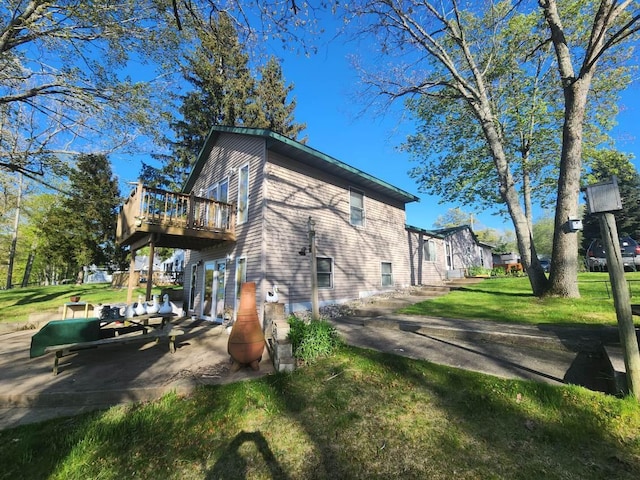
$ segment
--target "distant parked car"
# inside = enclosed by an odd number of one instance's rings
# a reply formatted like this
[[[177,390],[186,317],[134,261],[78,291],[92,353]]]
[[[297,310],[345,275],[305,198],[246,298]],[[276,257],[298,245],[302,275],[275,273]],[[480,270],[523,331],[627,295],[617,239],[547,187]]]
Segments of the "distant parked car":
[[[544,271],[544,272],[549,273],[550,271],[550,260],[546,259],[540,259],[539,261]]]
[[[619,243],[621,251],[623,264],[625,270],[629,270],[636,271],[640,265],[640,244],[635,240],[628,236],[624,236],[619,238]],[[607,264],[605,251],[602,242],[598,239],[592,241],[587,251],[586,260],[587,268],[591,271],[607,271]]]

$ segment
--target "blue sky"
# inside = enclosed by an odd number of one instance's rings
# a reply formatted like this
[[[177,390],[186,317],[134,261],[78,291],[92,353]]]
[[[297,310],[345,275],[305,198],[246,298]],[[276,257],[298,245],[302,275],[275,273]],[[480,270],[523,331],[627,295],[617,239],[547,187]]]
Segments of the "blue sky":
[[[412,125],[409,120],[402,121],[399,103],[394,110],[383,117],[378,117],[372,112],[366,112],[362,116],[363,104],[354,100],[358,78],[347,57],[354,46],[350,44],[344,45],[339,40],[320,46],[317,54],[308,57],[279,49],[268,52],[276,55],[282,59],[283,72],[286,82],[295,84],[293,92],[297,102],[295,121],[307,123],[307,127],[302,135],[308,137],[307,145],[377,177],[420,197],[420,202],[407,204],[407,223],[426,229],[432,228],[437,217],[456,205],[438,203],[438,198],[419,193],[415,181],[409,177],[408,171],[414,164],[407,155],[401,152],[397,148],[412,131]],[[634,154],[637,168],[640,158],[640,148],[636,140],[640,115],[640,86],[637,81],[622,96],[618,127],[613,132],[618,150]],[[116,160],[114,169],[122,182],[136,182],[140,169],[140,162],[134,159],[125,162]],[[488,212],[477,214],[478,222],[484,226],[504,230],[514,230],[510,222]],[[471,209],[462,207],[466,212]]]

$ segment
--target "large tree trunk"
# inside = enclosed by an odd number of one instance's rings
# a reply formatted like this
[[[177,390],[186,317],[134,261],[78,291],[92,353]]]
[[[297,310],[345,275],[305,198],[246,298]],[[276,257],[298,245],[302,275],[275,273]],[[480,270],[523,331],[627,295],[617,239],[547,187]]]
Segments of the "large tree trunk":
[[[31,272],[35,258],[36,250],[36,244],[34,243],[31,248],[27,261],[23,277],[21,287],[27,287],[29,283]]]
[[[500,183],[500,194],[506,205],[513,223],[522,264],[527,272],[533,294],[537,296],[543,296],[548,292],[549,282],[539,261],[535,248],[530,222],[520,204],[519,195],[505,155],[501,140],[495,126],[492,114],[487,102],[483,108],[477,110],[485,136],[489,144]]]
[[[10,289],[13,288],[13,272],[17,248],[18,232],[20,224],[20,217],[22,193],[23,175],[19,173],[19,177],[16,208],[14,220],[14,228],[12,234],[12,239],[10,247],[6,285],[6,289]]]
[[[578,242],[576,233],[568,231],[567,224],[569,218],[578,218],[578,206],[582,160],[582,138],[585,109],[590,81],[590,76],[574,82],[564,88],[565,100],[565,121],[563,129],[563,139],[556,206],[554,237],[554,246],[551,263],[550,286],[549,294],[567,297],[579,297],[580,293],[576,282],[578,269]]]

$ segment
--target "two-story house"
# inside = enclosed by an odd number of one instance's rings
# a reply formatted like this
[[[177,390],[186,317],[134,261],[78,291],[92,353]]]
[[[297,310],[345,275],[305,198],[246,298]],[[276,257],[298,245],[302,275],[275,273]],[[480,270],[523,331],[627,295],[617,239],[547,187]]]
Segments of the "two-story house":
[[[277,291],[279,299],[289,312],[310,307],[311,287],[310,229],[315,232],[318,298],[320,305],[339,302],[410,284],[409,263],[405,248],[405,205],[419,198],[307,146],[270,131],[245,128],[213,127],[183,191],[236,205],[235,241],[199,250],[191,250],[186,257],[187,274],[184,286],[188,300],[187,310],[198,316],[219,321],[227,309],[235,307],[241,282],[256,281],[258,310],[269,292]]]
[[[236,308],[241,282],[256,281],[257,306],[260,313],[268,292],[276,292],[288,312],[310,308],[312,291],[310,229],[315,232],[318,305],[340,302],[411,285],[410,266],[406,248],[405,205],[419,199],[413,195],[305,145],[268,130],[217,126],[211,130],[181,194],[167,199],[159,192],[150,200],[138,200],[151,191],[140,185],[122,210],[131,212],[120,219],[118,239],[136,249],[151,240],[155,246],[173,246],[186,248],[184,278],[185,299],[184,308],[189,315],[219,322]],[[171,232],[160,226],[168,222],[173,225]],[[175,208],[165,206],[176,202]]]

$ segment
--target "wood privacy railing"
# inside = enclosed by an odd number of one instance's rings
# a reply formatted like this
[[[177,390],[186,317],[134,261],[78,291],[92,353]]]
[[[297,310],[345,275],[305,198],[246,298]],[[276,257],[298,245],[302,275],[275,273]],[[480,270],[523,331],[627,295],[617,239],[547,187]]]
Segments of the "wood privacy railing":
[[[120,213],[117,236],[121,239],[123,235],[130,234],[145,225],[154,225],[206,231],[223,232],[232,231],[234,223],[234,205],[188,194],[171,192],[138,184],[123,206]]]

